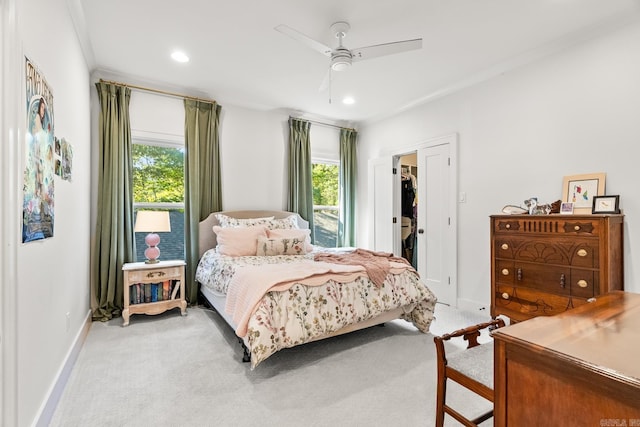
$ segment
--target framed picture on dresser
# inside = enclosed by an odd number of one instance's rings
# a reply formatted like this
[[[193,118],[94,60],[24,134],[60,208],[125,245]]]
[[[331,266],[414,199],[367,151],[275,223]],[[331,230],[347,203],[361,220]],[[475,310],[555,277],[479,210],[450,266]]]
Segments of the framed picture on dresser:
[[[611,214],[620,214],[619,203],[619,195],[607,195],[605,196],[595,196],[593,200],[592,213]]]
[[[591,214],[592,210],[594,197],[605,195],[605,183],[606,173],[593,173],[591,174],[586,174],[566,176],[563,179],[563,197],[562,201],[573,203],[573,214]]]

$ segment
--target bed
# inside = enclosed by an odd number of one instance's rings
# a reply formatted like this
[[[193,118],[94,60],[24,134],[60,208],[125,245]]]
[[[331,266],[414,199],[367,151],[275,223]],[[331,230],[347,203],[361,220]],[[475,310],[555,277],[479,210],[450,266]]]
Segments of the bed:
[[[284,211],[249,210],[216,212],[200,222],[199,241],[200,260],[196,272],[201,297],[214,308],[236,333],[244,350],[244,361],[251,361],[251,370],[279,350],[381,324],[396,319],[404,319],[414,324],[419,331],[427,333],[432,320],[436,297],[419,278],[417,272],[403,259],[358,248],[324,248],[310,244],[308,225],[298,214]]]

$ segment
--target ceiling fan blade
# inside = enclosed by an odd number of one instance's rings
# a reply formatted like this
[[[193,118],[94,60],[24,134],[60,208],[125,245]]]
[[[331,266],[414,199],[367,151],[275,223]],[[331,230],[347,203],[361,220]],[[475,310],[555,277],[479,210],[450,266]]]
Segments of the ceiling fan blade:
[[[324,44],[313,39],[300,32],[289,27],[286,25],[282,24],[275,27],[274,29],[294,39],[303,43],[326,56],[331,57],[332,49]]]
[[[331,70],[330,66],[325,74],[325,75],[321,84],[318,89],[319,92],[324,92],[330,86],[331,78]]]
[[[422,48],[422,38],[417,39],[400,41],[376,45],[354,49],[351,51],[352,55],[352,60],[353,62],[399,53]]]

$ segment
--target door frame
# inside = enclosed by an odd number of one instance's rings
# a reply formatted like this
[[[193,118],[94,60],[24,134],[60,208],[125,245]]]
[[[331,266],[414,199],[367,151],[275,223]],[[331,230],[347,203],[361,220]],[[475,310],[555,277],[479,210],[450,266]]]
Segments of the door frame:
[[[0,47],[0,133],[2,137],[2,144],[0,150],[0,173],[4,176],[0,181],[0,196],[8,208],[0,212],[0,239],[4,243],[0,249],[0,313],[0,389],[0,425],[18,425],[18,327],[17,320],[18,292],[17,253],[20,238],[21,210],[22,202],[19,198],[21,189],[21,155],[20,130],[24,128],[22,114],[24,102],[20,88],[24,88],[24,59],[18,31],[18,11],[19,5],[16,0],[0,1],[0,31],[2,43]]]
[[[456,307],[458,298],[457,285],[458,256],[457,245],[457,229],[458,217],[457,206],[458,200],[457,196],[458,190],[458,133],[453,133],[442,136],[423,140],[415,144],[403,146],[387,150],[382,155],[387,158],[391,157],[393,167],[398,168],[400,157],[425,149],[442,145],[449,144],[449,156],[450,160],[449,171],[449,185],[448,200],[450,224],[448,232],[448,240],[451,244],[447,256],[449,260],[447,272],[455,297],[448,305]],[[393,253],[397,256],[401,256],[401,225],[400,216],[401,210],[400,173],[396,173],[393,177],[393,193],[392,197],[393,205],[393,216],[398,219],[393,225]],[[420,180],[426,179],[426,171],[422,171],[418,167],[418,189],[420,185]],[[420,209],[417,216],[420,217]]]

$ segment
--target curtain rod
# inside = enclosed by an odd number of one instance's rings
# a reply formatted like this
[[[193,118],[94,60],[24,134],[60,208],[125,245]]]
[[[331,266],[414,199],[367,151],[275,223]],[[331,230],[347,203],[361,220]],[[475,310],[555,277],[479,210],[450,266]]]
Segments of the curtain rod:
[[[290,118],[307,122],[324,126],[331,127],[339,129],[343,129],[350,130],[356,132],[357,132],[357,130],[353,128],[349,128],[332,124],[327,123],[314,120],[307,119],[294,117],[290,116]]]
[[[100,79],[100,82],[122,86],[144,91],[162,94],[164,95],[195,100],[198,101],[202,101],[210,103],[216,103],[216,101],[208,99],[191,96],[168,91],[167,91],[141,86],[113,81],[108,80]]]

